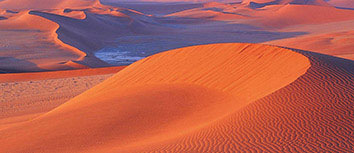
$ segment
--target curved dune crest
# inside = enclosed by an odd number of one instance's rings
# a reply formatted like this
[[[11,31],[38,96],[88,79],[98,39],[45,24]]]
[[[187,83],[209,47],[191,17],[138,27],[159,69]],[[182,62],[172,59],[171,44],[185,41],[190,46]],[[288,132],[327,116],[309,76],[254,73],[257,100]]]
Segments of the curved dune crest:
[[[252,102],[286,86],[305,73],[310,66],[309,60],[304,56],[286,49],[271,46],[254,44],[215,44],[183,48],[157,54],[134,63],[99,85],[76,97],[59,107],[33,120],[1,131],[0,145],[1,151],[10,152],[21,152],[27,150],[42,152],[83,152],[94,151],[103,152],[131,150],[142,146],[167,142],[176,138],[185,137],[194,133],[201,129],[207,128],[212,124],[226,117]]]
[[[331,6],[323,0],[244,0],[242,3],[242,4],[247,5],[251,7],[263,7],[269,5],[285,5],[289,4],[304,5],[309,5],[326,6]]]
[[[329,0],[328,3],[332,5],[337,7],[350,8],[354,8],[354,4],[353,1],[349,0]]]
[[[316,24],[336,22],[343,21],[354,20],[354,13],[350,10],[346,10],[338,9],[331,7],[327,7],[307,5],[276,5],[274,6],[270,6],[278,9],[275,11],[266,11],[261,14],[264,18],[256,21],[254,24],[259,24],[256,22],[261,22],[263,26],[271,28],[276,28],[274,27],[280,28],[290,26],[305,24]]]
[[[354,140],[354,119],[353,115],[354,97],[354,62],[352,61],[325,55],[297,50],[302,54],[309,58],[311,62],[311,66],[305,74],[289,85],[263,98],[252,103],[226,118],[215,123],[190,135],[153,146],[145,146],[140,149],[150,152],[241,152],[246,150],[250,152],[352,152]]]

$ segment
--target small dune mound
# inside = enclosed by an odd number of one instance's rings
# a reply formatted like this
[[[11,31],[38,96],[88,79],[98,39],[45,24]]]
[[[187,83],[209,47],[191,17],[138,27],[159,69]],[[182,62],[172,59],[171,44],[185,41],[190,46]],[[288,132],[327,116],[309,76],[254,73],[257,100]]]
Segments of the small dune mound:
[[[337,7],[348,8],[353,8],[354,10],[354,4],[352,0],[328,0],[328,3],[332,5]]]
[[[169,16],[179,17],[186,18],[206,19],[213,20],[229,20],[242,19],[246,18],[246,17],[235,12],[236,7],[233,5],[225,3],[211,2],[207,3],[204,3],[202,7],[198,8],[190,9],[166,15]]]
[[[330,6],[329,4],[322,0],[246,0],[242,2],[242,4],[251,8],[260,8],[271,5],[285,5],[289,4],[300,5],[308,5],[325,6]]]
[[[261,24],[266,27],[273,28],[281,28],[289,26],[299,25],[306,24],[319,24],[335,22],[352,20],[354,19],[354,15],[353,11],[349,10],[337,9],[333,7],[328,7],[308,5],[286,5],[282,6],[277,6],[266,8],[270,10],[263,11],[257,15],[262,16],[262,19],[256,20],[254,24]],[[275,8],[275,11],[271,10]]]
[[[189,47],[165,52],[148,57],[129,66],[99,85],[76,97],[59,107],[31,121],[1,130],[0,151],[7,152],[22,152],[28,150],[36,152],[120,152],[130,150],[139,149],[169,142],[175,139],[188,136],[202,129],[207,128],[212,124],[229,116],[243,107],[288,85],[304,74],[310,66],[309,59],[302,55],[286,49],[271,46],[254,44],[214,44]]]

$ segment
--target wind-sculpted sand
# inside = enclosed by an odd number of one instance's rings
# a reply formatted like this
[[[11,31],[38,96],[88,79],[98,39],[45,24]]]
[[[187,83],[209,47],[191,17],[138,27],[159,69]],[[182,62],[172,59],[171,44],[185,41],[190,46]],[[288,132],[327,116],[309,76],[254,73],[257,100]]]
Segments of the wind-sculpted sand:
[[[0,147],[6,152],[24,152],[28,150],[40,152],[112,152],[148,150],[158,144],[176,144],[177,140],[190,137],[199,132],[213,127],[213,125],[230,117],[255,101],[272,93],[288,85],[304,74],[310,66],[310,61],[305,56],[286,49],[264,45],[250,44],[217,44],[191,47],[179,49],[157,54],[132,64],[101,84],[70,100],[57,108],[30,121],[1,130]],[[194,147],[187,143],[181,143],[181,149],[193,149]],[[208,135],[201,135],[200,138],[208,138]],[[214,130],[222,132],[224,128]],[[233,141],[223,144],[231,145]],[[20,139],[17,135],[23,135]]]
[[[353,114],[354,90],[354,62],[347,60],[330,56],[297,50],[300,53],[309,58],[311,65],[307,72],[292,83],[285,87],[252,103],[229,116],[210,125],[210,126],[190,135],[169,141],[152,147],[148,146],[149,151],[170,152],[352,152],[354,140],[353,134],[354,126],[352,112]]]

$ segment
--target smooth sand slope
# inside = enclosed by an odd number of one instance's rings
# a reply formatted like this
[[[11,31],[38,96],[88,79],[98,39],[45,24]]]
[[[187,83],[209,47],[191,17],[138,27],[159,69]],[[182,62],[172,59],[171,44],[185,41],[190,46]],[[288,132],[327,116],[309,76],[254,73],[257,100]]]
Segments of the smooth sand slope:
[[[310,65],[310,61],[304,56],[286,49],[264,45],[248,44],[217,44],[183,48],[154,55],[133,64],[124,69],[108,80],[69,101],[53,110],[30,121],[15,125],[1,130],[0,147],[5,152],[24,152],[28,151],[41,152],[112,152],[148,150],[158,144],[173,143],[180,138],[188,138],[198,132],[212,127],[212,125],[229,117],[254,101],[266,96],[288,85],[306,72]],[[181,149],[194,149],[187,143],[182,143]],[[214,129],[221,132],[224,128]],[[207,138],[207,134],[199,138]],[[219,142],[226,145],[230,143]]]

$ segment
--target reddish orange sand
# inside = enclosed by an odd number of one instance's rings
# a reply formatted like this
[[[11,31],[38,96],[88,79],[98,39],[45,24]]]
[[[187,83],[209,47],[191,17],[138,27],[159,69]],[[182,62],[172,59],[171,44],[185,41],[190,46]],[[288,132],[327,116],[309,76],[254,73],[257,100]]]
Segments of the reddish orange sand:
[[[296,52],[278,47],[256,44],[216,44],[183,48],[154,55],[134,63],[102,83],[49,112],[41,115],[34,115],[30,121],[20,122],[15,118],[12,123],[0,128],[0,152],[14,153],[19,152],[132,152],[222,152],[249,151],[284,152],[321,152],[325,151],[340,152],[349,152],[354,141],[353,133],[354,127],[353,123],[354,79],[354,62],[334,57],[303,51]]]
[[[353,129],[350,116],[351,87],[340,88],[353,82],[349,79],[353,74],[348,67],[353,66],[352,62],[327,56],[304,52],[296,53],[290,50],[270,46],[253,44],[217,44],[183,48],[161,53],[136,62],[101,84],[74,98],[66,103],[47,113],[27,122],[15,124],[1,130],[0,147],[2,152],[126,152],[135,152],[159,150],[179,152],[210,152],[233,151],[245,149],[250,150],[280,151],[324,149],[328,150],[345,149],[352,140],[349,132]],[[344,145],[329,145],[341,143]],[[340,132],[335,129],[342,128]],[[327,145],[316,144],[319,142]]]

